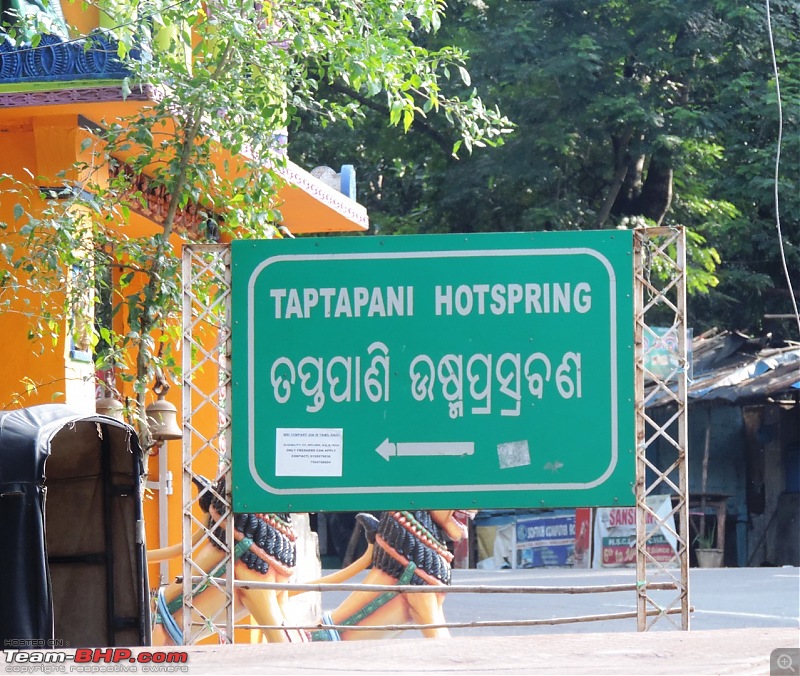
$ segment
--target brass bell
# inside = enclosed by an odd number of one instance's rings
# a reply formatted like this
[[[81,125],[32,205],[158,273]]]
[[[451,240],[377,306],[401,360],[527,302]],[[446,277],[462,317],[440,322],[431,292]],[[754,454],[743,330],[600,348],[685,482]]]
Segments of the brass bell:
[[[123,414],[123,404],[111,395],[96,399],[95,404],[95,409],[97,414],[108,416],[122,422],[124,421]]]
[[[104,415],[119,421],[124,422],[124,406],[114,395],[115,391],[114,382],[114,372],[113,368],[106,371],[103,376],[102,389],[102,395],[95,400],[95,410],[97,414]]]
[[[145,411],[151,436],[156,441],[161,441],[181,439],[183,435],[181,428],[177,425],[177,410],[175,406],[164,399],[169,387],[159,374],[153,390],[157,395],[159,399],[146,407]]]

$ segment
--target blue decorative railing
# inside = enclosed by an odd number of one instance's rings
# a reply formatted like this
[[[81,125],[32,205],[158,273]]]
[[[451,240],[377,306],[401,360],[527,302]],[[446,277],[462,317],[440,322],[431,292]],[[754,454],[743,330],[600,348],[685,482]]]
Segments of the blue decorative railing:
[[[59,81],[103,79],[122,79],[131,74],[129,69],[118,59],[116,43],[100,33],[94,33],[82,39],[67,41],[58,36],[50,34],[43,35],[39,44],[35,47],[28,45],[14,46],[0,34],[0,84]]]

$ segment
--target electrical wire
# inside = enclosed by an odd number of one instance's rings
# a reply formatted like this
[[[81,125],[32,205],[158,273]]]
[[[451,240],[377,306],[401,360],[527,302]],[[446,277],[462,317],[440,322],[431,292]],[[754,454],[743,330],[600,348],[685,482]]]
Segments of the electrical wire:
[[[783,130],[783,116],[778,68],[773,37],[770,0],[766,0],[766,12],[767,26],[777,99],[778,117],[778,135],[775,162],[774,187],[775,214],[780,254],[784,273],[786,280],[798,329],[798,338],[800,338],[800,315],[787,264],[780,217],[779,188],[780,165]]]

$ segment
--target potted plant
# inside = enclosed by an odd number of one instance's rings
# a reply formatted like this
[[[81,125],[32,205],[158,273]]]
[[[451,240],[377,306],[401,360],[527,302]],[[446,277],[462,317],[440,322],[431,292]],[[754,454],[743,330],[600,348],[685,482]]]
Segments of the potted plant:
[[[714,568],[722,566],[723,558],[723,550],[715,547],[716,541],[716,525],[713,525],[708,533],[703,527],[698,533],[693,541],[697,558],[698,567],[703,568]]]

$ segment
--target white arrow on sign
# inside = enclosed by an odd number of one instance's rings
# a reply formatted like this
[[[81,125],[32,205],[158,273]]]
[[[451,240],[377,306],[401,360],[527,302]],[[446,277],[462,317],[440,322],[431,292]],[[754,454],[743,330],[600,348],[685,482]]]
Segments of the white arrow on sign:
[[[388,461],[393,456],[453,456],[472,455],[474,451],[474,442],[409,442],[393,443],[387,438],[376,448],[376,452]]]

